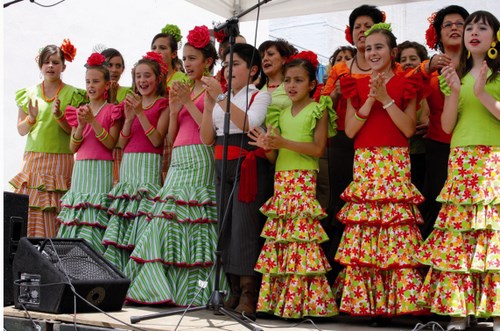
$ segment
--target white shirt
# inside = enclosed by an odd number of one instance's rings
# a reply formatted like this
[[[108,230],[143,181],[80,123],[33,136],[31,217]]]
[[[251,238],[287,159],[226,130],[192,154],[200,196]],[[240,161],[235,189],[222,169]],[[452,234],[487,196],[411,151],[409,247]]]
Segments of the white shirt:
[[[258,92],[250,106],[247,112],[248,122],[250,127],[245,131],[247,132],[256,127],[263,125],[267,114],[267,109],[271,102],[271,96],[268,92],[260,91],[252,84],[250,84],[239,91],[236,95],[232,94],[231,97],[231,102],[239,108],[243,110],[247,109],[246,104],[250,102],[253,94]],[[213,124],[217,136],[224,136],[224,117],[225,113],[219,104],[217,102],[213,110]],[[243,131],[236,126],[231,120],[230,122],[229,134],[243,133]]]

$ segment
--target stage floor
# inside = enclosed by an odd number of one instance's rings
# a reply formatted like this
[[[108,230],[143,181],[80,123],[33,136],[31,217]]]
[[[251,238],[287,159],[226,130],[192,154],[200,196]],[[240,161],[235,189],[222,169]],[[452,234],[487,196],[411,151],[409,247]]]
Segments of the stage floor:
[[[213,311],[203,310],[189,312],[181,319],[182,314],[145,320],[130,326],[125,325],[101,313],[82,313],[76,315],[76,323],[79,330],[138,330],[155,331],[160,330],[165,331],[175,330],[178,323],[180,324],[177,330],[218,330],[233,331],[248,330],[246,328],[229,317],[222,315],[215,315]],[[367,330],[387,331],[406,330],[416,330],[416,324],[423,322],[414,317],[400,317],[393,319],[389,325],[375,328],[371,326],[370,319],[342,315],[333,318],[315,319],[313,324],[309,322],[303,322],[297,325],[300,321],[292,321],[269,317],[259,317],[255,326],[265,330],[274,330],[278,331],[291,330],[303,331],[308,330],[332,330],[344,331]],[[75,320],[73,314],[53,314],[29,311],[32,319],[38,321],[41,325],[41,331],[50,330],[74,330],[73,324]],[[22,310],[17,310],[12,306],[4,307],[4,326],[7,331],[27,330],[31,323],[27,314]],[[178,310],[180,308],[134,307],[126,305],[122,311],[109,313],[112,317],[130,324],[130,318],[163,312]],[[467,330],[491,331],[492,322],[480,322],[476,327]],[[446,329],[446,321],[439,321],[441,325]],[[422,330],[431,330],[430,327]]]

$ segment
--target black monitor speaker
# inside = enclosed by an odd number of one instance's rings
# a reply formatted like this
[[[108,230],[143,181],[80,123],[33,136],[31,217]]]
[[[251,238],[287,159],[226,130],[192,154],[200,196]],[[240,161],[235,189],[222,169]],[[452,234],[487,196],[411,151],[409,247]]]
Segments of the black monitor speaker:
[[[50,240],[43,238],[21,238],[13,264],[14,292],[14,300],[16,308],[52,313],[73,313],[75,309],[74,300],[76,296],[76,312],[96,312],[95,308],[88,304],[87,301],[104,311],[116,311],[121,310],[130,282],[124,275],[92,248],[82,239],[67,239],[55,238]],[[71,288],[70,283],[78,295],[84,298],[84,300],[75,295]]]
[[[3,209],[4,207],[4,273],[4,306],[8,306],[14,304],[12,269],[12,264],[21,238],[26,237],[27,233],[29,196],[24,194],[20,194],[9,192],[4,192]]]

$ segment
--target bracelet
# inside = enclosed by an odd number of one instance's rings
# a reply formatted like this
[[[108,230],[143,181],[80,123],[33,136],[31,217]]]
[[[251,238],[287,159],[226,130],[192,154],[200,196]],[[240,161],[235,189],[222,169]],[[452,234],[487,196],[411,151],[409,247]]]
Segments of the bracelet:
[[[363,122],[367,120],[368,116],[362,115],[363,114],[359,113],[359,110],[356,110],[354,115],[356,119]]]
[[[64,116],[64,113],[60,112],[62,113],[58,116],[55,116],[55,120],[57,121],[61,120]]]
[[[109,134],[106,130],[106,132],[105,135],[101,137],[98,138],[98,140],[102,142],[108,138]]]
[[[392,99],[391,101],[384,105],[383,104],[383,109],[387,110],[389,107],[395,104],[395,101]]]
[[[129,139],[131,136],[131,132],[127,135],[124,134],[123,131],[124,130],[120,131],[120,136],[125,139]]]
[[[434,54],[434,56],[433,54],[429,60],[429,71],[431,71],[431,66],[433,58],[438,54]]]
[[[96,138],[99,139],[103,137],[103,136],[107,134],[107,132],[103,127],[101,133],[97,134],[99,135],[96,134]]]
[[[77,145],[81,144],[83,140],[83,136],[80,138],[76,138],[74,134],[72,134],[71,137],[71,141],[76,145]]]
[[[33,121],[30,120],[30,116],[27,116],[26,119],[27,123],[32,126],[36,123],[36,119]]]
[[[155,127],[152,125],[149,129],[145,131],[145,135],[149,137],[155,130]]]

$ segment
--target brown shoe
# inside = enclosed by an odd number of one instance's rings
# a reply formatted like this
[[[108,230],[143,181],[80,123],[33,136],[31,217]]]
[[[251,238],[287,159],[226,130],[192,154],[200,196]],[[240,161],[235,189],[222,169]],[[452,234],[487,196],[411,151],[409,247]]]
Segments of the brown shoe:
[[[240,285],[240,276],[238,275],[230,274],[226,274],[230,287],[230,293],[229,297],[225,300],[223,304],[225,308],[231,309],[235,309],[238,305],[240,300],[241,292],[242,291]]]
[[[247,317],[255,321],[256,317],[256,306],[258,299],[259,292],[260,286],[259,278],[255,276],[241,276],[240,279],[241,294],[238,306],[235,309],[236,312],[243,314]]]

